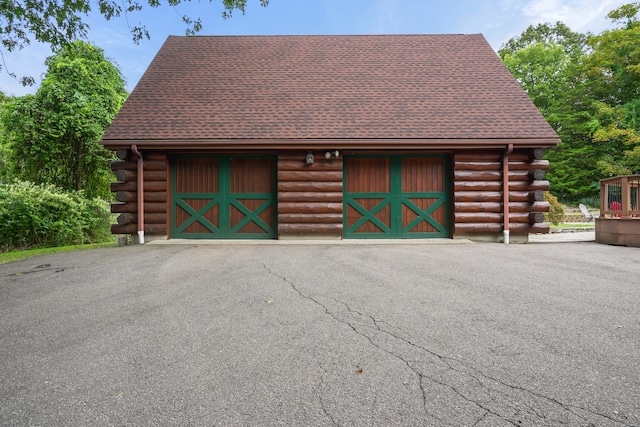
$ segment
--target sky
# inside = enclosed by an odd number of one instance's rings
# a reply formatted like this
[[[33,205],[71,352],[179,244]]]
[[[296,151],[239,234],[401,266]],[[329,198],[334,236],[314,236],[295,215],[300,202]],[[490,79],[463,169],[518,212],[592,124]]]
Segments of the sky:
[[[184,35],[185,27],[180,16],[201,17],[204,28],[200,35],[326,35],[351,34],[482,34],[496,51],[512,37],[519,35],[530,25],[562,21],[574,31],[598,33],[613,26],[606,16],[608,12],[633,0],[360,0],[271,0],[266,8],[261,7],[258,0],[248,0],[245,16],[236,10],[232,18],[226,20],[221,17],[223,7],[220,0],[201,1],[180,4],[176,7],[162,6],[156,9],[146,7],[141,11],[107,21],[98,12],[91,12],[87,18],[91,28],[86,39],[105,51],[105,56],[118,65],[125,78],[128,91],[132,91],[168,35]],[[7,95],[20,96],[37,91],[37,85],[25,88],[7,74],[34,76],[39,84],[46,69],[43,62],[52,52],[46,45],[33,43],[23,50],[9,53],[2,51],[4,63],[0,75],[0,90]],[[133,43],[129,28],[143,23],[150,32],[151,39],[142,41],[137,45]]]

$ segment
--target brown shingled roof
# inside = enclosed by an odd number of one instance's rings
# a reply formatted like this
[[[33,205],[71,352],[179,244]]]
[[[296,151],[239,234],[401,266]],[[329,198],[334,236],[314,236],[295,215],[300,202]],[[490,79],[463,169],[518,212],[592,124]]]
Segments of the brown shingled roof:
[[[321,140],[397,141],[418,140],[424,145],[461,141],[483,145],[500,140],[544,146],[554,145],[560,140],[491,48],[481,34],[470,35],[276,36],[233,36],[169,37],[160,50],[104,136],[103,143],[109,147],[135,143],[142,145],[163,144],[178,147],[182,144],[215,144],[221,141],[258,144],[262,141]]]

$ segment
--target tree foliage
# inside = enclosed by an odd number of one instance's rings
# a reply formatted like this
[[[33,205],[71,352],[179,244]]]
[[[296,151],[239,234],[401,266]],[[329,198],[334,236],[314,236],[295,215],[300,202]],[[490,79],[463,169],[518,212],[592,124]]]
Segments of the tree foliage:
[[[585,72],[590,83],[589,94],[597,107],[597,116],[600,126],[593,134],[594,143],[611,148],[614,153],[610,153],[598,162],[599,169],[606,175],[616,175],[640,172],[640,22],[637,15],[640,10],[640,2],[625,5],[609,13],[607,17],[620,26],[589,38],[589,46],[593,49],[585,66]]]
[[[80,0],[0,0],[0,43],[9,53],[23,48],[35,40],[49,45],[54,49],[60,48],[78,39],[85,39],[90,28],[86,21],[89,14],[95,7],[106,20],[127,16],[146,8],[157,8],[164,5],[174,7],[189,0],[148,0],[144,1],[134,0],[99,0],[95,2]],[[247,0],[221,0],[224,7],[223,18],[230,18],[235,10],[244,14]],[[186,35],[193,35],[202,30],[201,18],[182,15],[182,20],[186,27]],[[137,43],[144,38],[150,39],[150,35],[145,25],[141,24],[130,28],[133,41]],[[23,84],[35,84],[33,77],[26,76],[21,79]],[[267,6],[269,0],[260,0],[261,6]]]
[[[13,177],[38,183],[49,183],[66,190],[84,190],[89,197],[108,197],[110,176],[109,163],[112,155],[99,144],[100,138],[119,110],[127,95],[124,81],[118,68],[105,59],[103,51],[85,42],[76,41],[61,48],[46,60],[47,72],[43,82],[35,95],[28,95],[14,99],[7,103],[0,117],[2,128],[2,141],[8,152],[7,169]]]
[[[640,2],[623,6],[609,13],[608,17],[622,27],[611,30],[607,30],[596,36],[591,36],[588,42],[593,51],[589,58],[586,68],[589,77],[593,82],[593,95],[599,99],[612,105],[619,105],[631,102],[640,96],[640,23],[636,15],[640,9]]]
[[[568,85],[570,76],[566,69],[571,65],[571,59],[562,45],[553,42],[546,44],[538,40],[512,53],[504,54],[502,60],[539,109],[546,115],[554,111],[557,106],[555,104],[557,100],[556,94],[560,92]]]
[[[3,176],[6,175],[7,163],[8,150],[6,146],[1,142],[3,142],[2,133],[2,128],[0,125],[0,182],[2,182]],[[4,108],[5,104],[11,99],[5,95],[1,90],[0,92],[0,113]]]
[[[588,40],[588,36],[583,34],[573,32],[570,28],[561,22],[558,22],[554,25],[547,23],[530,26],[519,36],[512,38],[502,45],[498,53],[501,58],[508,54],[513,54],[520,50],[536,44],[540,44],[549,46],[558,45],[562,47],[568,56],[573,58],[582,56],[584,52],[583,50]]]
[[[617,27],[596,35],[574,33],[562,23],[532,26],[503,45],[499,51],[500,57],[562,139],[558,147],[548,153],[550,168],[548,175],[553,193],[569,201],[596,195],[598,191],[598,180],[610,176],[640,172],[640,25],[637,18],[640,2],[627,4],[607,14]]]

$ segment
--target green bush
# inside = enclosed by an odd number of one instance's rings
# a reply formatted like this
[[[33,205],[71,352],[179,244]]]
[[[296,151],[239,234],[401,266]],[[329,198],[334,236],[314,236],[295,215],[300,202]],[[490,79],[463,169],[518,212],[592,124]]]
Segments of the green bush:
[[[51,185],[36,185],[32,183],[19,181],[11,184],[0,184],[0,252],[20,249],[102,242],[109,239],[110,216],[108,203],[99,199],[86,199],[81,192],[65,192]]]
[[[579,200],[578,199],[578,204],[584,204],[586,207],[599,209],[600,205],[600,198],[598,194],[597,196],[585,197],[584,197]]]
[[[556,225],[563,221],[564,213],[564,207],[558,200],[554,195],[549,192],[544,192],[544,200],[550,203],[550,207],[549,212],[545,214],[546,220],[552,224]]]

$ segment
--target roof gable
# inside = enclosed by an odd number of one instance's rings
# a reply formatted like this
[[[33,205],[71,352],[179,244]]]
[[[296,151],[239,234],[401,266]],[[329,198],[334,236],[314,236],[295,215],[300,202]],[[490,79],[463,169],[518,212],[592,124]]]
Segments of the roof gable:
[[[482,36],[471,35],[283,36],[237,36],[169,37],[164,44],[104,136],[105,145],[111,140],[165,141],[209,140],[328,139],[551,139],[557,142],[557,136]]]

